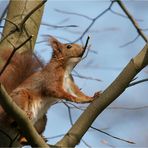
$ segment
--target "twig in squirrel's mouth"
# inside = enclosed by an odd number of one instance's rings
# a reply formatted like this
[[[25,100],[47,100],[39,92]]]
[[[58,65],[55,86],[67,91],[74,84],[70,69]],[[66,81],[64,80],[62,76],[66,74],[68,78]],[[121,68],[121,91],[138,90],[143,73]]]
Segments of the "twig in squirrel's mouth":
[[[82,59],[80,60],[82,60],[87,57],[88,53],[88,50],[86,54],[83,58],[82,57],[84,54],[87,48],[87,47],[90,37],[88,35],[84,48],[83,46],[84,51],[82,53],[79,57],[81,57]]]

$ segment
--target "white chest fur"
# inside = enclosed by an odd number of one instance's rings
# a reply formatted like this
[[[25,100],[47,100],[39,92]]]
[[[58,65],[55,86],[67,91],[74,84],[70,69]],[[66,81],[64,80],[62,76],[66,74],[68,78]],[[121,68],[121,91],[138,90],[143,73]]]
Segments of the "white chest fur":
[[[71,81],[70,77],[68,73],[65,73],[63,83],[64,90],[72,95],[76,97],[78,95],[75,94],[71,85],[73,85],[71,83],[72,79]]]
[[[39,119],[43,117],[44,113],[45,115],[46,113],[51,105],[52,105],[58,100],[55,98],[49,97],[47,98],[48,97],[40,99],[35,100],[31,107],[32,121],[34,123]]]
[[[80,60],[82,58],[77,57],[69,59],[68,63],[67,64],[66,70],[64,74],[63,83],[63,87],[65,91],[76,97],[78,95],[74,92],[73,87],[73,83],[70,77],[71,72],[72,70],[75,66]]]

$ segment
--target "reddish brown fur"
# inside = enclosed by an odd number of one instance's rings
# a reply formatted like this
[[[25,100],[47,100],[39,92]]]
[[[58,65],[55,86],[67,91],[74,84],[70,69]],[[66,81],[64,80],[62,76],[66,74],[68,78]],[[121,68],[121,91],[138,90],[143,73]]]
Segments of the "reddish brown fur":
[[[33,73],[34,73],[37,68],[39,68],[39,64],[34,58],[31,53],[30,53],[27,52],[22,54],[16,53],[15,54],[11,60],[10,64],[7,66],[5,70],[0,77],[0,81],[5,87],[5,88],[9,94],[12,90],[13,90],[22,82]],[[11,53],[12,52],[8,50],[4,50],[6,51],[1,54],[1,58],[6,62],[9,57],[9,56]]]
[[[16,103],[19,106],[23,109],[31,120],[33,120],[34,124],[40,134],[44,131],[46,123],[45,116],[47,110],[52,104],[54,102],[59,99],[64,99],[75,102],[80,103],[84,103],[93,101],[93,97],[86,96],[83,92],[81,92],[77,85],[73,81],[71,78],[71,71],[76,65],[80,60],[84,50],[80,45],[75,44],[71,44],[71,48],[68,48],[68,44],[63,44],[58,41],[52,37],[50,40],[53,50],[53,54],[51,60],[42,70],[37,72],[33,74],[24,81],[17,87],[17,86],[22,80],[26,78],[26,75],[30,75],[30,72],[26,74],[23,77],[19,78],[22,72],[26,72],[26,68],[28,72],[28,67],[21,67],[18,66],[20,62],[14,60],[18,58],[21,62],[22,57],[20,55],[16,55],[2,77],[1,80],[9,92],[14,89],[10,95]],[[17,75],[14,74],[14,79],[10,78],[10,73],[15,73],[18,71]],[[26,66],[30,64],[25,60]],[[17,84],[13,83],[18,80]],[[18,87],[15,89],[13,88]],[[21,63],[24,64],[24,62]],[[22,55],[25,56],[27,55]]]

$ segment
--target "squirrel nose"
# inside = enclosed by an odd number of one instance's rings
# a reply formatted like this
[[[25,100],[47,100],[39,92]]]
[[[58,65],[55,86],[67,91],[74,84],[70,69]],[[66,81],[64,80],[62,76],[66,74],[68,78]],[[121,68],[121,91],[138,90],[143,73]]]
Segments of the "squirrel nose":
[[[86,48],[83,47],[82,50],[82,54],[81,52],[80,57],[82,57],[84,55]]]

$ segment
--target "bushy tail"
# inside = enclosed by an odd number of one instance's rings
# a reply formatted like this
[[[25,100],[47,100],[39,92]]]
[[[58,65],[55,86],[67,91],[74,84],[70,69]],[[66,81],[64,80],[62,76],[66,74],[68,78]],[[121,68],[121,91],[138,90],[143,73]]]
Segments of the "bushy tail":
[[[15,53],[15,54],[11,60],[11,61],[8,66],[7,66],[5,70],[0,77],[0,81],[4,86],[8,93],[11,93],[13,89],[14,89],[20,84],[28,77],[33,73],[39,68],[40,68],[40,64],[39,63],[35,58],[31,52],[27,52],[23,53]],[[7,51],[6,51],[0,55],[3,60],[6,61],[11,53],[8,49]]]

